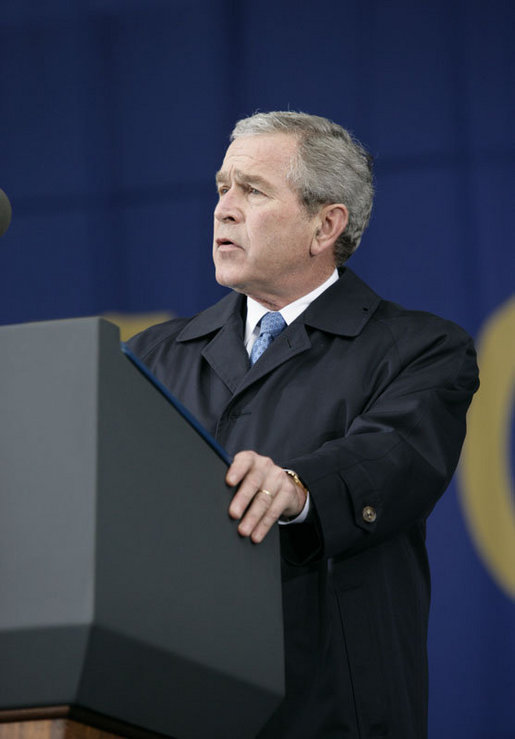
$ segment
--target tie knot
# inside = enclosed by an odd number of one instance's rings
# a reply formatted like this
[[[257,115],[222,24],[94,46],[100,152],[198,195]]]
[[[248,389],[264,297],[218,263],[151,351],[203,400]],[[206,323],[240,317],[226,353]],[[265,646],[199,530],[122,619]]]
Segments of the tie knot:
[[[250,356],[250,362],[252,366],[262,355],[272,342],[281,332],[286,327],[286,323],[280,312],[268,312],[262,317],[260,325],[260,333],[253,346]]]
[[[268,312],[261,318],[260,329],[260,335],[269,334],[274,338],[276,338],[286,326],[286,322],[280,312]]]

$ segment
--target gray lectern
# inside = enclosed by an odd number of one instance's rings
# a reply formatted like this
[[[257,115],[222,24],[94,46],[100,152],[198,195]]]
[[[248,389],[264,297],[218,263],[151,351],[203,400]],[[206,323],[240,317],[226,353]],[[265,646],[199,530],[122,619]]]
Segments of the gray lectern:
[[[0,736],[7,736],[5,721],[58,715],[61,706],[80,722],[102,727],[102,717],[111,721],[111,731],[122,736],[170,736],[179,739],[244,739],[254,737],[281,700],[284,688],[281,598],[277,531],[257,547],[239,536],[226,511],[231,493],[224,484],[226,463],[159,390],[121,353],[117,328],[100,318],[0,327],[0,723]]]

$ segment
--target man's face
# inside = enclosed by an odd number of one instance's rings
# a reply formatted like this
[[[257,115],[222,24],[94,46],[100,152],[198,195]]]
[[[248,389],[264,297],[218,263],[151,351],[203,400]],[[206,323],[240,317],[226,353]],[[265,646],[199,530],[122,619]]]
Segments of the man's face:
[[[270,307],[279,308],[307,293],[323,280],[313,282],[313,260],[310,249],[316,231],[317,217],[309,218],[295,193],[286,181],[286,173],[297,144],[292,136],[285,134],[265,134],[238,138],[229,147],[217,179],[219,200],[215,209],[213,253],[217,282],[252,297]]]

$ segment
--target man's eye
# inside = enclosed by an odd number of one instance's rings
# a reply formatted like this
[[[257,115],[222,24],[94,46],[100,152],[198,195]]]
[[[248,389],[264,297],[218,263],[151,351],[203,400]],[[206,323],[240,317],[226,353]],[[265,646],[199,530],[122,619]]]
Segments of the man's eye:
[[[229,188],[225,186],[222,186],[218,188],[218,193],[220,196],[223,195],[227,192]]]
[[[261,191],[256,188],[249,186],[248,190],[249,194],[254,194],[261,195],[262,193]]]

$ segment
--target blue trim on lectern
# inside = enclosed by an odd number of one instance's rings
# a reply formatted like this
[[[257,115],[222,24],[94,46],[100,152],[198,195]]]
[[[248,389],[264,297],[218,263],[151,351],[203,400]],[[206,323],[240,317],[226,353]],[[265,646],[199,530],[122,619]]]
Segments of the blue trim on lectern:
[[[166,387],[132,351],[125,342],[121,342],[121,350],[127,357],[137,368],[175,408],[183,417],[211,447],[226,464],[230,465],[232,460],[223,448],[200,423],[190,412]]]

